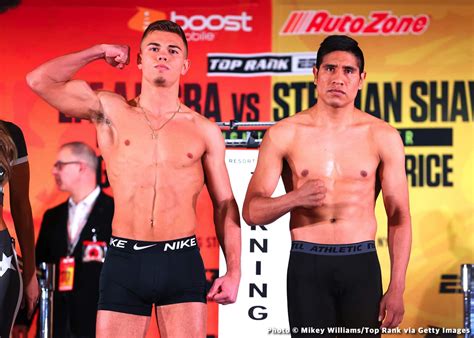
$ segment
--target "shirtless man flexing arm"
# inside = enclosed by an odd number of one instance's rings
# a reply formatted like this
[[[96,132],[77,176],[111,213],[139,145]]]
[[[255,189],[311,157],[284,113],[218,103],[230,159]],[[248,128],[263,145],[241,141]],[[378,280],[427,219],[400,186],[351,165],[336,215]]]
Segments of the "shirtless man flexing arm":
[[[116,208],[112,227],[113,237],[102,272],[97,327],[97,337],[140,337],[146,334],[153,304],[157,306],[158,323],[161,337],[204,337],[206,333],[206,303],[204,267],[194,235],[196,226],[196,201],[205,183],[208,188],[214,208],[214,218],[218,239],[226,256],[227,274],[216,280],[207,297],[221,304],[235,303],[240,279],[240,250],[241,240],[238,209],[232,193],[224,159],[225,146],[219,127],[179,102],[178,93],[180,77],[189,70],[187,42],[183,30],[174,22],[163,20],[152,23],[143,33],[137,65],[142,72],[142,90],[140,96],[128,102],[119,95],[107,91],[94,92],[85,81],[72,79],[75,73],[90,62],[102,60],[121,70],[129,61],[129,46],[109,45],[97,45],[85,50],[54,59],[40,66],[27,76],[28,85],[52,106],[70,116],[90,119],[96,127],[99,146],[107,165],[108,175],[114,194]]]
[[[345,36],[330,36],[324,40],[318,52],[314,74],[318,100],[316,105],[278,123],[267,131],[260,149],[258,163],[247,192],[243,210],[244,218],[249,225],[270,223],[287,212],[291,212],[290,225],[292,242],[287,281],[289,321],[291,327],[343,327],[347,328],[378,327],[383,319],[383,327],[395,327],[401,322],[404,310],[403,299],[406,272],[411,246],[411,227],[403,144],[397,131],[386,123],[354,107],[354,100],[365,79],[363,54],[355,40]],[[374,211],[375,201],[381,188],[388,220],[388,237],[391,266],[390,284],[383,298],[379,263],[375,250],[376,220]],[[276,198],[271,197],[281,174],[287,194]]]

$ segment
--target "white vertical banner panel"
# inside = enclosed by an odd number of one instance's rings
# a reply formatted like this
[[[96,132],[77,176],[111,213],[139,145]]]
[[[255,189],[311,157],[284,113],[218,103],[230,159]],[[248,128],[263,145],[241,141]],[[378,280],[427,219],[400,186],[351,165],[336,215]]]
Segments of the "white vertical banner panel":
[[[288,323],[286,293],[286,274],[291,242],[289,230],[289,215],[285,215],[273,223],[263,227],[249,227],[241,217],[242,235],[242,275],[238,297],[236,303],[231,305],[219,306],[218,332],[220,338],[263,337],[268,337],[270,330],[274,333],[288,330]],[[226,163],[235,197],[241,212],[248,184],[257,163],[258,150],[236,150],[232,149],[226,151]],[[273,196],[279,196],[285,193],[281,178]],[[220,255],[220,276],[225,273],[225,260],[221,250]]]

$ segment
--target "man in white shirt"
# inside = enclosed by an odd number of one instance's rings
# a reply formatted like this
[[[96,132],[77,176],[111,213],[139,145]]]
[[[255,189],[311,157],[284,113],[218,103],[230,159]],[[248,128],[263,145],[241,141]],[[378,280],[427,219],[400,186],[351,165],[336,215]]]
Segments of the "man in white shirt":
[[[56,264],[56,275],[57,279],[53,310],[53,337],[94,337],[98,297],[99,293],[99,279],[106,248],[111,236],[111,226],[114,209],[113,199],[102,192],[97,183],[97,171],[98,163],[96,154],[91,147],[81,142],[72,142],[61,146],[52,172],[59,190],[69,193],[69,200],[45,212],[42,223],[36,247],[37,263],[44,262]]]

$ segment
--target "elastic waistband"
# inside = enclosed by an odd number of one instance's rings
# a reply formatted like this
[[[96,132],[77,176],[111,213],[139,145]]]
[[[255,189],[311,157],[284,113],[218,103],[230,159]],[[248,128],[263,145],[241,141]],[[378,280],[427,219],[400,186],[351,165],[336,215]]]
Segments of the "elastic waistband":
[[[194,236],[166,241],[153,242],[151,241],[140,241],[112,236],[110,240],[110,248],[131,252],[173,252],[187,250],[193,250],[197,248],[197,240],[195,236]]]
[[[0,231],[0,247],[2,247],[11,246],[14,241],[12,237],[9,234],[8,230],[7,229],[3,229],[5,230]]]
[[[322,244],[300,241],[292,241],[292,245],[291,252],[300,252],[317,255],[336,256],[341,256],[361,254],[376,251],[375,242],[372,240],[357,243],[343,244]]]

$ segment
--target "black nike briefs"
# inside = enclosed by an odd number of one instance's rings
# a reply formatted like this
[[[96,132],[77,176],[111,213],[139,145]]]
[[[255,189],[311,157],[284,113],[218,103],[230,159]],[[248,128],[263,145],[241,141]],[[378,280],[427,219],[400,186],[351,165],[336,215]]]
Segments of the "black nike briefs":
[[[101,274],[100,283],[100,292],[98,309],[145,316],[150,316],[153,304],[158,306],[190,302],[197,302],[206,303],[206,283],[204,266],[197,243],[196,236],[167,241],[157,242],[139,241],[116,237],[112,237]]]

